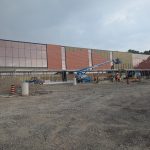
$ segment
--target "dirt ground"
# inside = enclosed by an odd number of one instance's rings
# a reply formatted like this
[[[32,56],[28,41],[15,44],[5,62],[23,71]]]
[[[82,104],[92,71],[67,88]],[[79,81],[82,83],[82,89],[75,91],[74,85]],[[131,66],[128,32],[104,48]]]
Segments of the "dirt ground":
[[[150,148],[150,81],[146,80],[139,83],[132,83],[128,85],[124,83],[90,84],[85,84],[74,86],[70,85],[42,86],[38,89],[40,93],[36,92],[32,96],[26,97],[17,96],[8,98],[0,97],[0,150],[149,150]]]

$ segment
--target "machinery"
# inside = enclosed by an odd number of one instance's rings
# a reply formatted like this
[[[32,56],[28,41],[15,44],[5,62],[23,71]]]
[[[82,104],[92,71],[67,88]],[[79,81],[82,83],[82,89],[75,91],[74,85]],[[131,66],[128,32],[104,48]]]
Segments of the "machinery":
[[[121,62],[118,58],[111,61],[107,61],[99,64],[94,65],[90,67],[84,68],[75,72],[75,77],[78,83],[85,83],[93,81],[92,80],[92,78],[85,73],[92,71],[95,67],[96,68],[102,66],[108,63],[113,62],[113,66],[115,64],[120,64]]]

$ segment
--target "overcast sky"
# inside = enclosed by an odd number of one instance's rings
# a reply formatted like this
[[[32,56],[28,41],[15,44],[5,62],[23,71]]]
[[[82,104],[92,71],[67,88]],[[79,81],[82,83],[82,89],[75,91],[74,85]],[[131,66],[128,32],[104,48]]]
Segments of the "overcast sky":
[[[150,50],[150,0],[0,0],[0,39],[6,39],[13,40],[56,44],[63,45],[91,48],[95,48],[107,50],[112,50],[127,51],[128,49],[143,50]]]

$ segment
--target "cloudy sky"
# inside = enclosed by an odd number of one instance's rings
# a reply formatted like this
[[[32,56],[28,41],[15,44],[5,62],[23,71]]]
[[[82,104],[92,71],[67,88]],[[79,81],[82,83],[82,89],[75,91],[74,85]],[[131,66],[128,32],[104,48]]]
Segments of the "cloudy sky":
[[[95,48],[109,50],[115,50],[126,51],[129,49],[133,49],[141,51],[150,49],[150,0],[0,0],[0,39],[7,39],[21,41],[27,41],[44,43],[48,43],[73,46],[80,47]]]

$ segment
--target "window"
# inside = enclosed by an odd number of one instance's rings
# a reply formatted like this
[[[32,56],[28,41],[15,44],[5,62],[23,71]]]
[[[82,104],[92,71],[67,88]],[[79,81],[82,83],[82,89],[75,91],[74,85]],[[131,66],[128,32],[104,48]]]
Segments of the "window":
[[[30,49],[25,49],[25,56],[26,58],[30,58],[31,57],[31,53]]]
[[[6,41],[6,46],[7,48],[11,48],[12,46],[12,42],[10,41]]]
[[[5,47],[5,41],[1,40],[0,41],[0,47]]]
[[[13,57],[19,57],[19,52],[17,48],[13,48]]]
[[[36,44],[31,44],[31,50],[36,50]]]
[[[43,67],[47,67],[47,60],[45,59],[42,60],[43,62],[42,61]]]
[[[12,48],[6,48],[6,57],[12,57]]]
[[[31,44],[29,43],[24,43],[24,46],[27,51],[27,49],[30,50],[31,48]]]
[[[42,63],[42,59],[37,59],[37,67],[42,67],[43,66]]]
[[[12,67],[12,63],[13,65],[12,61],[12,57],[6,57],[6,66],[8,67]]]
[[[13,67],[19,67],[19,58],[13,58]]]
[[[5,56],[5,48],[4,47],[0,47],[0,56]]]
[[[24,58],[25,56],[24,49],[19,49],[19,57]]]
[[[35,59],[36,57],[36,50],[31,49],[31,59]]]
[[[26,67],[32,67],[32,63],[30,58],[26,58]]]
[[[32,67],[36,67],[37,66],[36,63],[36,59],[31,59],[32,63]]]
[[[46,51],[44,50],[42,50],[42,58],[46,59]]]
[[[5,67],[5,57],[0,57],[0,66]]]
[[[20,58],[19,57],[20,67],[26,67],[26,63],[25,58]]]
[[[37,50],[37,57],[38,59],[42,58],[42,51],[41,50]]]
[[[24,49],[24,43],[18,42],[18,45],[19,49]]]
[[[17,48],[18,49],[19,48],[18,43],[19,42],[12,42],[12,46],[13,48]]]

